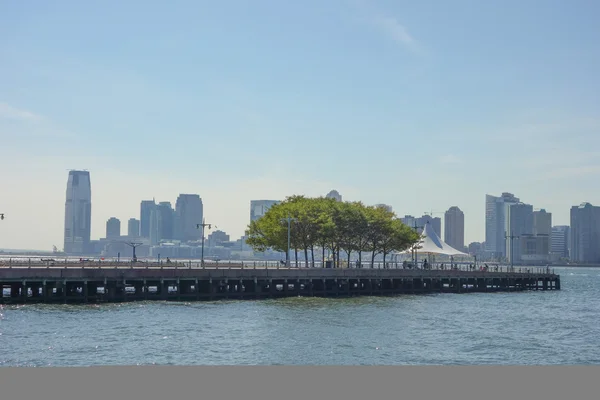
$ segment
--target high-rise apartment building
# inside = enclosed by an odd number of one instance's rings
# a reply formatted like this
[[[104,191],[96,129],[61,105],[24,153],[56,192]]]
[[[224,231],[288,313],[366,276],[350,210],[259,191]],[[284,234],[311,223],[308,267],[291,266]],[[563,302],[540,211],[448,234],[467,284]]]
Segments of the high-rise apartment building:
[[[570,226],[571,240],[570,257],[571,261],[586,263],[600,263],[600,207],[591,205],[590,203],[583,203],[579,206],[572,206],[570,213]]]
[[[506,238],[505,240],[506,231],[508,208],[511,204],[515,204],[521,201],[511,193],[505,192],[500,196],[486,195],[485,237],[485,243],[486,251],[491,257],[498,258],[502,258],[506,257]]]
[[[175,219],[175,223],[176,227],[175,232],[175,238],[184,242],[200,240],[201,238],[201,230],[197,229],[197,224],[202,223],[203,219],[203,205],[201,197],[196,194],[180,194],[176,202]]]
[[[146,200],[141,202],[140,209],[140,236],[146,238],[150,238],[151,215],[156,206],[155,200]]]
[[[121,233],[121,224],[120,220],[114,217],[112,217],[107,220],[106,225],[106,238],[109,239],[115,239],[120,237]]]
[[[506,245],[506,250],[505,252],[507,260],[512,260],[516,263],[521,262],[521,257],[524,252],[523,246],[523,242],[519,237],[528,235],[533,236],[533,206],[528,204],[520,203],[511,204],[507,207],[508,211],[506,215],[506,228],[505,230],[508,236],[514,236],[519,238],[509,238],[505,241]]]
[[[64,251],[68,254],[80,254],[85,253],[88,249],[90,241],[91,229],[91,188],[90,175],[88,171],[79,171],[73,170],[69,172],[66,192],[65,215],[64,240]]]
[[[134,218],[130,218],[128,221],[128,236],[133,238],[141,236],[140,235],[140,220]]]
[[[552,231],[552,214],[547,212],[545,209],[541,209],[541,210],[533,212],[533,235],[546,235],[550,236]]]
[[[551,234],[551,253],[561,258],[569,258],[570,238],[570,226],[553,226]]]
[[[272,206],[281,203],[277,200],[252,200],[250,206],[250,221],[254,221],[258,219],[264,215]]]
[[[463,251],[465,247],[464,240],[464,213],[456,206],[452,206],[444,213],[444,241],[452,247],[460,251]]]

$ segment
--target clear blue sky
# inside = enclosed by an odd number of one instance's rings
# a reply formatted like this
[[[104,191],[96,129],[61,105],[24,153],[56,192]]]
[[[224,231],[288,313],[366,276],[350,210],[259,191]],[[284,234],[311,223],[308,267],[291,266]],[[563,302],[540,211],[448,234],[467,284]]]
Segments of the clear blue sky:
[[[591,1],[525,0],[390,1],[327,0],[288,1],[132,1],[23,0],[0,2],[0,211],[9,214],[0,226],[0,247],[39,248],[61,247],[67,168],[91,170],[93,206],[93,237],[103,236],[107,217],[138,217],[141,198],[175,201],[179,192],[199,193],[204,199],[206,218],[237,238],[248,223],[250,198],[282,198],[290,194],[322,195],[334,187],[348,200],[391,204],[399,215],[442,211],[456,204],[466,213],[466,242],[484,240],[484,195],[511,191],[524,201],[553,213],[554,224],[568,224],[569,206],[585,201],[600,204],[600,135],[600,24],[600,3]]]

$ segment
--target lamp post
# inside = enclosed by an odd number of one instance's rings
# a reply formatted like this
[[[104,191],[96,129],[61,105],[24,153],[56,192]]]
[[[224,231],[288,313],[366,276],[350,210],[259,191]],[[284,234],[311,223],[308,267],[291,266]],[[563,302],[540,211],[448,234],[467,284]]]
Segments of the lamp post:
[[[204,267],[204,231],[207,226],[209,230],[210,228],[211,230],[211,224],[206,224],[204,218],[201,224],[197,224],[197,229],[198,229],[202,228],[201,251],[201,266]]]
[[[289,251],[290,253],[291,232],[291,221],[297,221],[297,218],[293,218],[288,215],[288,217],[284,219],[281,220],[283,221],[287,221],[287,241],[286,262],[286,267],[290,267],[290,256]]]
[[[516,239],[520,237],[521,236],[515,236],[511,230],[511,235],[506,235],[505,233],[505,239],[510,239],[510,258],[511,272],[513,271],[514,267],[513,261],[514,261],[513,241],[513,239]]]
[[[133,251],[132,263],[133,262],[137,262],[136,249],[138,247],[142,245],[142,243],[128,242],[126,244],[131,247],[132,247]]]

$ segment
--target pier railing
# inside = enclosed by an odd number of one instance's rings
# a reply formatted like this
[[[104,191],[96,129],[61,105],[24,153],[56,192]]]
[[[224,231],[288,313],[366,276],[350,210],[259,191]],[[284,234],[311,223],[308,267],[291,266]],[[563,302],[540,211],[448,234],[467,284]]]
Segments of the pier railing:
[[[204,265],[199,261],[195,260],[185,261],[143,261],[87,260],[65,259],[61,260],[26,258],[19,258],[15,259],[0,259],[0,268],[19,269],[35,268],[62,269],[79,269],[83,268],[92,269],[255,269],[259,268],[274,269],[289,269],[294,270],[299,269],[328,268],[327,264],[319,261],[314,264],[302,262],[297,265],[293,263],[288,267],[279,262],[269,261],[221,261],[205,260]],[[491,265],[481,264],[476,265],[472,264],[433,264],[424,267],[420,265],[416,267],[397,262],[377,262],[373,264],[352,262],[349,266],[347,263],[336,269],[401,269],[451,271],[471,271],[517,273],[532,274],[554,274],[554,269],[547,267],[532,267]]]

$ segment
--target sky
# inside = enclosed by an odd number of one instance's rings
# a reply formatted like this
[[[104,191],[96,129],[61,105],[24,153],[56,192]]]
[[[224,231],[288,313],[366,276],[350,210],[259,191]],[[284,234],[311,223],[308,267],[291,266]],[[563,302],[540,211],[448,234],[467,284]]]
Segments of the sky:
[[[96,0],[0,1],[0,214],[0,248],[51,250],[53,244],[62,250],[66,185],[69,169],[89,169],[92,183],[92,238],[104,237],[107,218],[120,217],[125,232],[127,219],[139,216],[140,200],[175,201],[179,193],[198,193],[203,199],[206,220],[237,239],[248,225],[251,199],[281,199],[294,194],[320,196],[335,188],[347,200],[390,204],[399,216],[432,213],[439,218],[451,206],[459,206],[465,214],[465,242],[484,241],[485,195],[510,192],[533,206],[553,213],[553,224],[569,224],[569,208],[585,201],[600,205],[600,25],[600,3],[592,1],[526,0],[487,1],[309,0],[298,2],[270,0],[173,0],[166,2]]]

